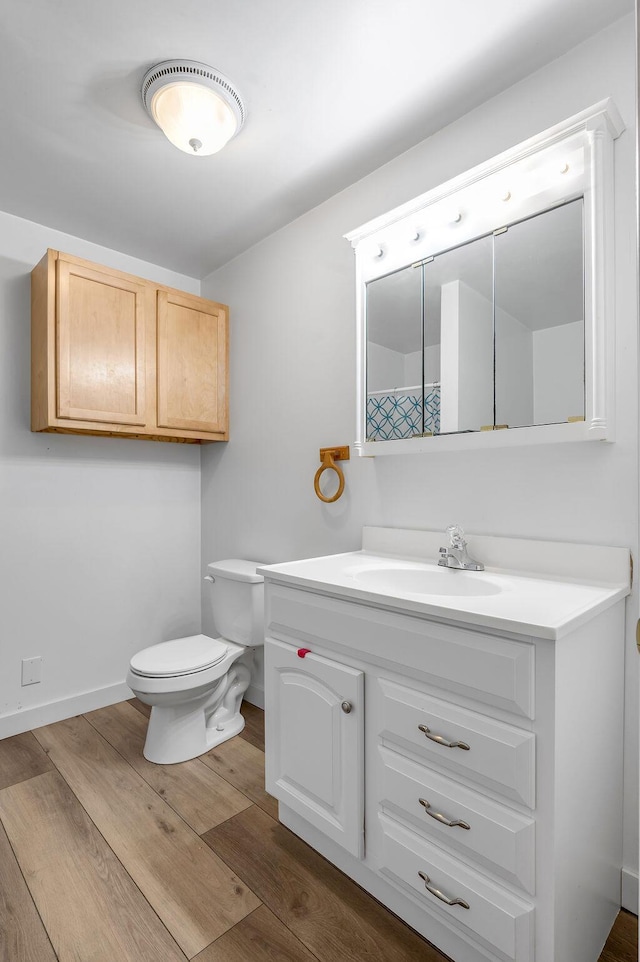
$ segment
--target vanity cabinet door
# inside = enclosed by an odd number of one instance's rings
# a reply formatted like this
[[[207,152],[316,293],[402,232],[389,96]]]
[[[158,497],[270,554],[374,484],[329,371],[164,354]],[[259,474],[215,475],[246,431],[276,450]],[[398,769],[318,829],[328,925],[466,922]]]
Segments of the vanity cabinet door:
[[[363,672],[295,647],[267,638],[265,645],[266,745],[266,788],[274,796],[356,857],[363,857],[364,781],[363,755],[364,687]]]

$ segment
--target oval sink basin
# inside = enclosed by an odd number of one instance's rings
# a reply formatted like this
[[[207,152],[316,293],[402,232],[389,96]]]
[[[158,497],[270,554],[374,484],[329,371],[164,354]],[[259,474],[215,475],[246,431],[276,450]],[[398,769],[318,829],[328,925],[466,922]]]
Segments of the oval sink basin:
[[[502,592],[502,587],[497,583],[489,580],[480,573],[471,573],[460,570],[443,568],[427,569],[394,567],[383,569],[378,568],[361,571],[355,574],[355,580],[361,584],[363,588],[390,594],[434,595],[445,596],[465,596],[472,597],[494,595]]]

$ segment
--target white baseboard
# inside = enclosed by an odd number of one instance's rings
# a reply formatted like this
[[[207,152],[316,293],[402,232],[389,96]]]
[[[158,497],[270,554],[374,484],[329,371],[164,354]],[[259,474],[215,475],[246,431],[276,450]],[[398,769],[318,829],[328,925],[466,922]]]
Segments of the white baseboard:
[[[66,698],[35,706],[0,716],[0,739],[8,737],[50,724],[90,711],[105,707],[133,697],[133,693],[125,683],[121,683],[85,692]],[[264,689],[251,684],[245,695],[246,700],[257,707],[264,709]]]
[[[264,689],[252,684],[250,684],[246,692],[244,697],[246,701],[259,708],[264,709],[265,699]]]
[[[621,899],[622,907],[638,916],[639,892],[639,878],[638,873],[624,868],[622,870],[622,892]]]
[[[90,711],[108,706],[132,697],[133,693],[125,683],[121,683],[85,692],[66,698],[0,716],[0,739],[28,731]]]

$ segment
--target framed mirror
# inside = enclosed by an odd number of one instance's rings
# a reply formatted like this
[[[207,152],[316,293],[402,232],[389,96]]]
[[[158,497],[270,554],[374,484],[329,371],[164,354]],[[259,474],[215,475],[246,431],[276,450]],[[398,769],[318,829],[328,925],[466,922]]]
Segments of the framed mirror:
[[[613,325],[607,321],[612,305],[612,192],[613,143],[624,127],[615,107],[609,99],[347,235],[356,251],[359,344],[357,452],[368,455],[462,449],[472,447],[582,440],[613,440]]]

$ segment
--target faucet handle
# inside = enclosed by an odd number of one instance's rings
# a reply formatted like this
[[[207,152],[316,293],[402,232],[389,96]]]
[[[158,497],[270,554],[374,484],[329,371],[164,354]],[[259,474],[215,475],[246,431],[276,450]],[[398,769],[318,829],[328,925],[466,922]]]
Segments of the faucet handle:
[[[467,543],[464,536],[464,529],[459,525],[453,524],[448,526],[446,530],[449,536],[451,546],[457,549],[461,549],[465,547]]]

